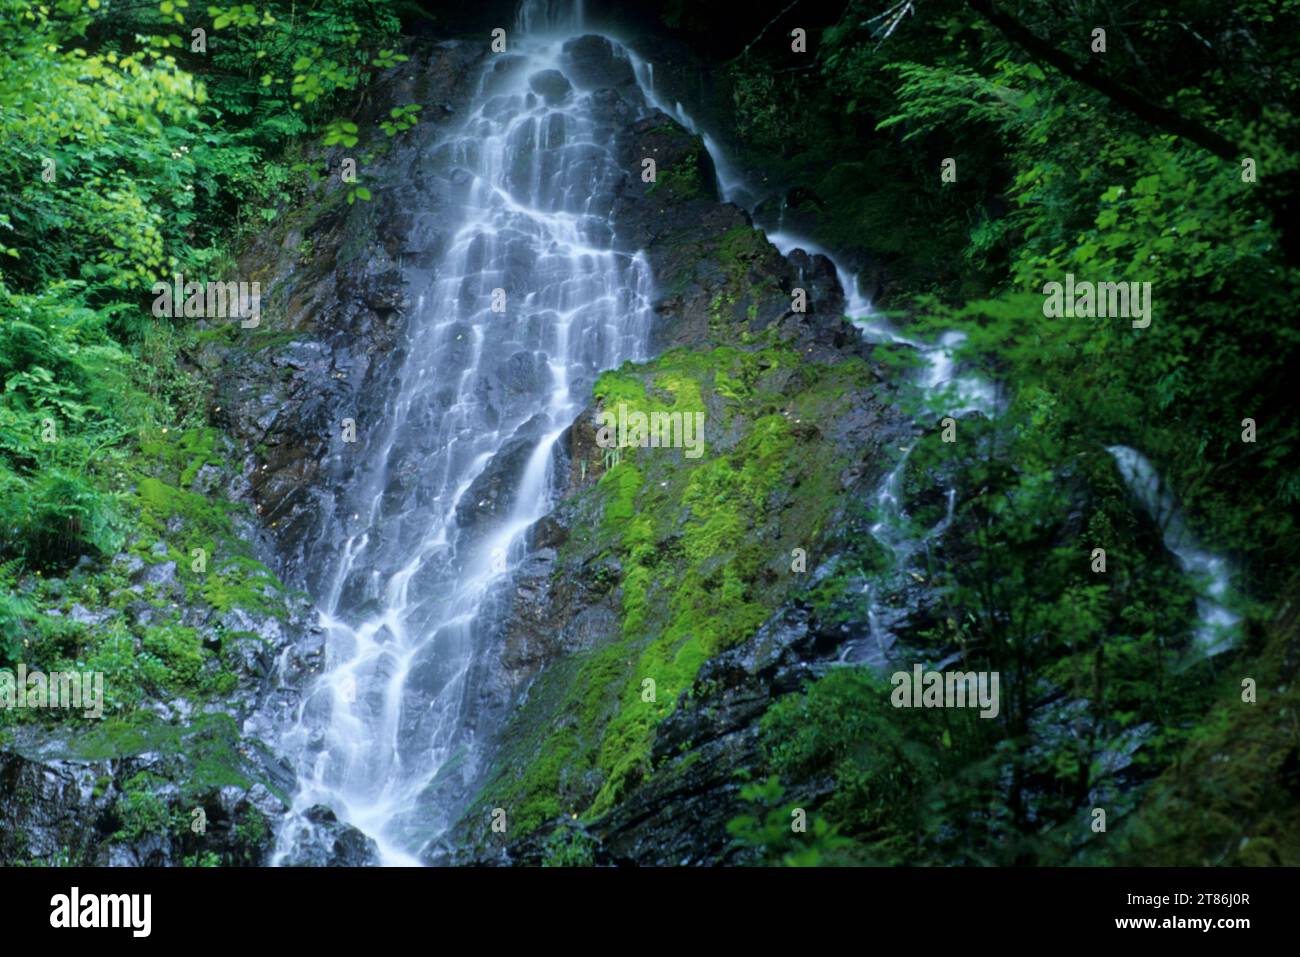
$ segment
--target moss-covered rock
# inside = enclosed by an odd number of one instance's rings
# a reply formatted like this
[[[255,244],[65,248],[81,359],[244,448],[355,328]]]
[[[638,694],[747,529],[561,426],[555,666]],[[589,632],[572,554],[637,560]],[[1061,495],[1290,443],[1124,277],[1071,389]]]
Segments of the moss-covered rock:
[[[654,749],[666,719],[690,703],[705,663],[752,640],[787,597],[807,580],[799,549],[815,564],[819,545],[852,499],[886,462],[872,455],[889,429],[872,367],[856,356],[825,364],[810,362],[781,344],[761,348],[675,349],[646,364],[604,373],[594,389],[597,402],[572,432],[594,431],[597,412],[617,410],[704,416],[704,444],[699,458],[688,457],[684,448],[637,447],[603,451],[593,442],[570,442],[586,456],[576,471],[586,477],[553,518],[565,530],[546,581],[529,581],[528,620],[558,639],[535,663],[479,798],[459,826],[465,840],[485,854],[493,842],[486,825],[492,808],[505,808],[514,841],[562,817],[586,821],[595,835],[620,807],[661,773]],[[593,635],[578,622],[599,605],[615,627]],[[716,759],[701,761],[699,752],[688,763],[698,775],[716,772]]]

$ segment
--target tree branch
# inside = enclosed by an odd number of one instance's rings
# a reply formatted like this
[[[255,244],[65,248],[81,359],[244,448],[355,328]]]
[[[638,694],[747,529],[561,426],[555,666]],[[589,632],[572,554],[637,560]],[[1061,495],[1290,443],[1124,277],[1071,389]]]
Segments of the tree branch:
[[[793,0],[765,25],[760,31],[742,50],[733,60],[738,60],[744,57],[755,44],[759,42],[769,29],[774,25],[800,2],[800,0]]]
[[[1203,148],[1211,154],[1234,164],[1239,163],[1244,155],[1243,147],[1192,118],[1174,109],[1152,101],[1104,75],[1096,59],[1080,62],[1040,37],[1019,20],[995,7],[993,0],[967,0],[968,6],[998,29],[1009,42],[1071,79],[1088,86],[1139,119]],[[1300,175],[1288,169],[1280,175],[1262,179],[1258,187],[1259,199],[1271,214],[1283,255],[1290,266],[1300,265]]]
[[[1096,59],[1080,63],[1036,34],[1024,24],[995,7],[992,0],[968,0],[968,5],[993,25],[1012,43],[1069,78],[1088,86],[1143,120],[1200,146],[1212,154],[1236,163],[1241,157],[1241,148],[1226,137],[1173,109],[1149,100],[1104,75]]]

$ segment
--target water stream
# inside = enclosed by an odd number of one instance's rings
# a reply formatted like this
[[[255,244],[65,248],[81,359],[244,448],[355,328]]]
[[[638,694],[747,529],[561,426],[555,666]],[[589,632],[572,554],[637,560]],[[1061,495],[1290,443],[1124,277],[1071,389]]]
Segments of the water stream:
[[[966,335],[950,329],[931,342],[906,336],[876,312],[862,290],[860,279],[831,251],[784,228],[785,201],[780,201],[778,222],[764,223],[759,212],[766,197],[746,182],[712,136],[699,127],[680,102],[666,102],[655,94],[653,64],[634,58],[635,73],[646,99],[700,138],[714,164],[720,198],[748,210],[755,225],[785,257],[798,248],[811,256],[823,255],[831,262],[846,298],[845,313],[869,343],[907,346],[916,352],[920,366],[914,378],[924,406],[943,409],[952,417],[972,412],[995,417],[1003,404],[994,383],[958,368],[956,354]],[[1211,656],[1231,647],[1238,616],[1224,606],[1230,595],[1230,576],[1227,561],[1204,550],[1191,535],[1156,469],[1139,453],[1124,446],[1108,447],[1129,490],[1161,529],[1165,544],[1192,579],[1198,595],[1195,634],[1198,650]],[[900,458],[882,480],[875,493],[877,520],[870,532],[890,552],[896,576],[908,573],[918,552],[945,530],[951,521],[957,489],[946,488],[947,514],[935,527],[918,538],[908,526],[901,485],[912,445],[900,447]],[[886,603],[882,582],[868,583],[870,635],[844,644],[840,660],[885,666],[897,630],[907,613]]]
[[[1131,448],[1119,445],[1107,447],[1128,487],[1162,533],[1164,544],[1176,557],[1196,587],[1198,612],[1195,634],[1198,647],[1207,655],[1217,654],[1231,648],[1240,616],[1229,610],[1224,603],[1230,599],[1230,573],[1226,560],[1209,552],[1200,546],[1186,526],[1172,494],[1155,468],[1144,456]]]
[[[971,411],[994,416],[1000,404],[994,384],[977,376],[959,371],[955,353],[966,336],[959,331],[948,331],[931,343],[904,335],[874,309],[862,291],[860,279],[833,252],[784,227],[785,203],[780,203],[777,223],[764,223],[759,212],[764,197],[748,185],[710,134],[702,130],[679,102],[669,103],[658,98],[653,87],[653,66],[647,62],[634,60],[635,70],[645,98],[700,138],[715,165],[719,197],[747,209],[755,225],[785,257],[799,248],[811,256],[824,255],[832,265],[845,296],[845,314],[869,343],[910,347],[920,363],[913,379],[925,404],[939,403],[954,417]],[[948,527],[956,497],[956,488],[945,489],[948,512],[935,528],[919,537],[909,528],[902,489],[903,476],[913,444],[901,445],[897,462],[884,477],[873,495],[877,518],[870,532],[890,554],[895,579],[909,572],[919,551]],[[867,583],[869,634],[846,641],[840,650],[840,661],[884,667],[907,611],[886,601],[886,582],[874,581]]]

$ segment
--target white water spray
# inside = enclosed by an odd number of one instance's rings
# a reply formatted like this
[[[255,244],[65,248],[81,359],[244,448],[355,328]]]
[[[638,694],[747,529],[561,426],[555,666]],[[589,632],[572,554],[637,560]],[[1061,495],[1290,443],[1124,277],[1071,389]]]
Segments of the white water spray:
[[[1125,446],[1110,446],[1107,450],[1115,459],[1125,483],[1161,531],[1165,546],[1176,556],[1184,570],[1192,578],[1197,591],[1198,620],[1195,635],[1198,646],[1207,656],[1217,654],[1232,647],[1235,628],[1241,618],[1222,604],[1229,598],[1230,578],[1227,563],[1224,558],[1205,551],[1188,530],[1171,493],[1152,464],[1138,452]]]

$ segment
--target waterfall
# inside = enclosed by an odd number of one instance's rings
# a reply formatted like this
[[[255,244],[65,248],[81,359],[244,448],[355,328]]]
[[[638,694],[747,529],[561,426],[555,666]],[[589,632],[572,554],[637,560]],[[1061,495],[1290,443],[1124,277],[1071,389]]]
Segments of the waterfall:
[[[1115,460],[1126,485],[1161,531],[1164,544],[1175,556],[1184,570],[1192,579],[1197,592],[1198,619],[1195,634],[1198,647],[1206,655],[1217,654],[1232,647],[1234,628],[1241,619],[1223,604],[1229,597],[1229,572],[1225,559],[1201,548],[1186,526],[1180,511],[1159,473],[1145,457],[1131,448],[1116,445],[1106,449]]]
[[[833,267],[845,297],[845,313],[867,342],[901,345],[914,349],[921,363],[914,379],[924,402],[941,402],[950,415],[975,411],[988,415],[996,414],[1000,401],[992,382],[957,370],[956,351],[965,337],[960,331],[948,331],[932,343],[905,336],[875,311],[862,291],[860,279],[831,251],[784,228],[785,202],[781,202],[778,222],[763,224],[758,211],[763,196],[751,189],[712,137],[698,126],[680,102],[667,103],[655,94],[652,65],[633,56],[634,71],[646,99],[700,138],[714,164],[720,198],[745,208],[766,237],[785,257],[800,248],[809,255],[824,255]],[[873,497],[878,518],[870,532],[889,551],[896,574],[903,576],[920,548],[943,532],[951,521],[957,489],[947,488],[948,513],[938,526],[919,539],[908,534],[903,504],[902,479],[913,444],[899,448],[900,458],[882,480]],[[864,662],[883,668],[887,663],[897,627],[902,623],[904,611],[887,605],[880,582],[867,584],[869,635],[845,642],[839,659],[848,662]]]
[[[319,560],[318,613],[326,638],[325,670],[305,693],[295,722],[279,745],[297,764],[299,790],[278,836],[274,863],[293,864],[314,838],[310,809],[321,804],[377,842],[383,864],[418,864],[423,850],[453,823],[455,810],[442,798],[448,777],[469,783],[476,767],[473,699],[467,686],[475,661],[500,633],[492,607],[526,550],[525,532],[552,505],[552,463],[557,440],[586,404],[599,371],[644,357],[650,328],[652,279],[644,256],[616,250],[611,212],[616,190],[627,175],[612,153],[611,124],[601,122],[598,104],[567,77],[564,40],[579,30],[581,5],[527,1],[522,5],[507,55],[488,56],[466,119],[425,157],[425,173],[453,183],[455,224],[433,270],[403,269],[415,306],[406,320],[402,360],[373,439],[356,451],[362,465],[343,493],[336,547]],[[496,475],[498,499],[486,493]]]

